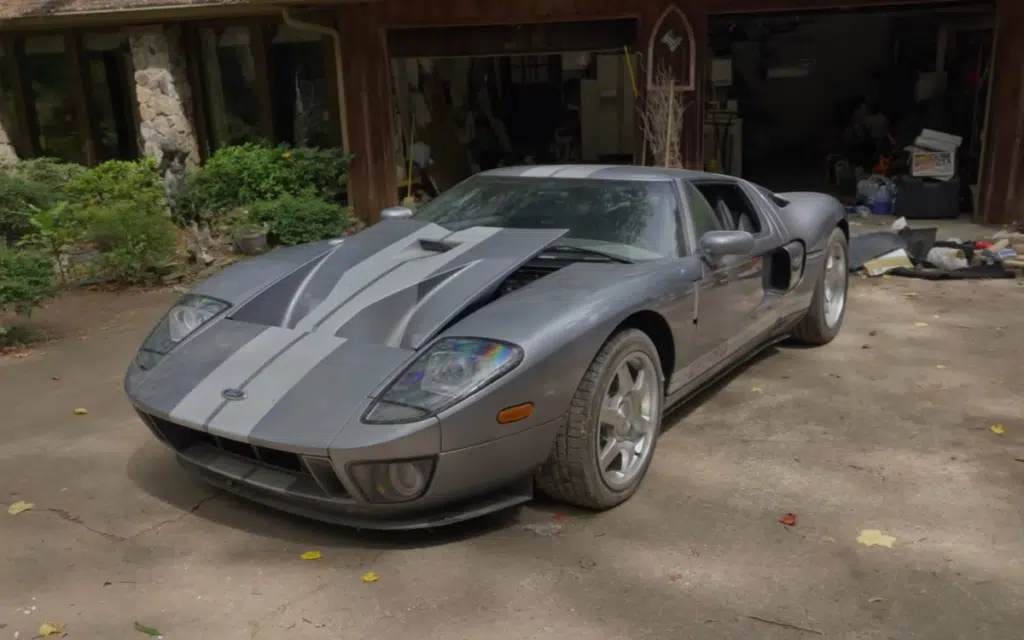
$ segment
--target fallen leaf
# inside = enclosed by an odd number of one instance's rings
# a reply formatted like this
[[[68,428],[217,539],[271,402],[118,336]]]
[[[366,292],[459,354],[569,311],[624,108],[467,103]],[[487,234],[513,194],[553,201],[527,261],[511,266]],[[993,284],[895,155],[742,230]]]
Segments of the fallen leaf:
[[[990,427],[989,430],[994,433],[998,435],[1003,435],[1005,432],[1005,427],[1001,424],[997,424]]]
[[[19,501],[12,504],[8,507],[8,513],[11,515],[16,515],[34,508],[34,503],[23,501]]]
[[[869,603],[877,603],[884,602],[885,599],[881,597],[873,597],[868,600]]]
[[[779,522],[785,525],[790,526],[795,526],[797,521],[797,516],[792,513],[786,513],[780,518]]]
[[[552,517],[553,520],[560,520],[564,519],[564,515],[562,514],[554,514]]]
[[[375,572],[371,571],[364,574],[361,578],[362,582],[367,583],[377,582],[380,578]]]
[[[908,292],[903,294],[906,297],[916,297],[918,294],[915,292]]]
[[[927,327],[929,326],[928,323],[922,322],[916,322],[915,325],[917,327]]]
[[[57,634],[63,633],[65,628],[65,624],[53,622],[43,622],[38,629],[38,635],[42,637],[46,637]]]
[[[753,387],[751,390],[752,392],[757,393],[763,393],[763,389],[760,387]]]
[[[938,364],[940,365],[936,365],[936,368],[939,369],[945,369],[947,368],[946,365]]]
[[[146,635],[152,637],[161,637],[162,633],[158,630],[152,627],[146,626],[137,621],[134,624],[134,629],[138,632]]]
[[[77,408],[73,410],[74,415],[85,415],[88,413],[87,409],[83,408]]]
[[[868,547],[877,546],[892,548],[896,539],[895,537],[882,534],[880,530],[862,530],[857,538],[857,542]]]
[[[674,573],[669,575],[669,579],[674,582],[680,580],[682,577],[682,575],[678,573]]]
[[[300,555],[303,560],[317,560],[322,558],[322,553],[319,551],[307,551]]]

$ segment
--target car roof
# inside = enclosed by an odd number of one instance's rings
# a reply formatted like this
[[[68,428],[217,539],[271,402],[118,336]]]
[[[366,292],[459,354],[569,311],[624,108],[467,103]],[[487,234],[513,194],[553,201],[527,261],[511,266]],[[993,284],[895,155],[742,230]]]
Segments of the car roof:
[[[726,176],[697,171],[678,169],[625,165],[557,164],[559,165],[531,165],[502,167],[482,172],[476,175],[483,176],[536,178],[566,178],[604,180],[663,181],[678,179],[696,179],[700,178],[735,179],[730,176]]]

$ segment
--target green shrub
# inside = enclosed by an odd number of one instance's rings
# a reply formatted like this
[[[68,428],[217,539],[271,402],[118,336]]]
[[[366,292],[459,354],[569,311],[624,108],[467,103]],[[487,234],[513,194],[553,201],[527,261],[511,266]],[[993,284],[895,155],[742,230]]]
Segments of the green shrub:
[[[65,192],[73,208],[84,209],[95,206],[113,203],[130,202],[144,208],[158,208],[162,210],[166,207],[163,186],[156,161],[148,157],[136,162],[112,160],[78,173],[66,187]]]
[[[110,161],[81,173],[67,186],[70,214],[85,231],[86,238],[94,243],[102,255],[102,264],[108,276],[123,284],[139,283],[147,280],[155,268],[165,265],[174,256],[175,242],[175,229],[168,214],[162,185],[156,163],[148,158],[138,162]]]
[[[54,158],[35,158],[20,161],[14,168],[14,173],[31,181],[45,185],[55,197],[60,193],[81,173],[86,170],[84,166],[72,163],[68,163]]]
[[[53,206],[45,209],[34,209],[30,217],[33,229],[20,244],[38,249],[49,255],[56,262],[62,283],[67,284],[68,276],[65,266],[66,251],[85,240],[87,230],[83,221],[69,205],[67,201],[61,201]]]
[[[109,277],[122,284],[137,284],[151,280],[157,268],[165,266],[173,259],[175,252],[176,229],[163,210],[141,210],[134,202],[118,201],[91,210],[90,229],[97,239],[101,255],[102,265]]]
[[[30,250],[8,248],[0,245],[0,311],[11,311],[23,315],[28,315],[46,300],[53,297],[57,291],[52,260],[41,252]]]
[[[339,205],[315,197],[311,191],[299,196],[287,194],[272,200],[263,201],[253,204],[250,210],[250,220],[267,225],[270,237],[277,243],[287,245],[301,244],[341,236],[348,227],[350,221],[346,209]]]
[[[20,176],[0,173],[0,244],[5,240],[9,244],[14,244],[33,229],[31,221],[31,214],[34,208],[47,208],[53,204],[55,196],[45,185],[37,183]]]
[[[309,193],[324,199],[336,199],[345,186],[350,158],[339,149],[328,149],[273,147],[256,142],[242,145],[222,147],[207,162],[203,168],[192,176],[179,208],[190,212],[194,218],[206,213],[218,214],[228,210],[261,201],[273,200],[285,195],[301,195]]]

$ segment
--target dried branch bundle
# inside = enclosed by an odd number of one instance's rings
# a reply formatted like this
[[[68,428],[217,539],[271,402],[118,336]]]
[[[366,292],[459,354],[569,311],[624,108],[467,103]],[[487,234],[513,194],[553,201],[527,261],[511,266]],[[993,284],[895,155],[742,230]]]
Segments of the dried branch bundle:
[[[666,66],[662,65],[655,72],[653,86],[649,87],[644,101],[639,111],[643,135],[647,150],[653,155],[651,165],[675,168],[682,168],[683,161],[682,137],[685,113],[692,103],[685,100],[686,93],[679,90],[672,73]]]

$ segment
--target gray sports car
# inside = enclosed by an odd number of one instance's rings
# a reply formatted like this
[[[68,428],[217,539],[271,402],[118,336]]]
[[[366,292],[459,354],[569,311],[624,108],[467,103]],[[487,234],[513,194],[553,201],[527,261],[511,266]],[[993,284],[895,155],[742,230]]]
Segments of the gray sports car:
[[[582,507],[608,510],[636,493],[652,461],[664,413],[760,349],[788,337],[813,346],[831,342],[843,323],[848,279],[846,210],[831,196],[814,193],[778,194],[729,176],[653,168],[572,165],[504,168],[475,175],[413,212],[402,208],[387,209],[381,222],[351,237],[286,248],[235,265],[198,285],[177,302],[142,345],[126,376],[125,390],[145,423],[187,466],[217,486],[273,507],[331,522],[373,529],[410,529],[443,525],[529,501],[535,490]]]

